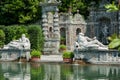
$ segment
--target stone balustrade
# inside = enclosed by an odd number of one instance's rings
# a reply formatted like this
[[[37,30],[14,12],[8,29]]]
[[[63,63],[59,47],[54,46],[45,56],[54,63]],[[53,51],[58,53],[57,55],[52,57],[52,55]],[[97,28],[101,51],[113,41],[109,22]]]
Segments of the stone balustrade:
[[[75,49],[74,51],[75,59],[83,59],[87,61],[88,62],[95,64],[120,64],[120,57],[119,56],[120,52],[116,50],[83,50]]]

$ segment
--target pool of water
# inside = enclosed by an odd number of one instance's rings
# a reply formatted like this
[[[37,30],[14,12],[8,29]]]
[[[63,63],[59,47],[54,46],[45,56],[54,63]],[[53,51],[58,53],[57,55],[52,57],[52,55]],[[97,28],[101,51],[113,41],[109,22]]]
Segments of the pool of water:
[[[79,65],[67,64],[51,63],[25,63],[9,62],[1,62],[0,65],[0,80],[120,80],[120,66],[118,65]]]

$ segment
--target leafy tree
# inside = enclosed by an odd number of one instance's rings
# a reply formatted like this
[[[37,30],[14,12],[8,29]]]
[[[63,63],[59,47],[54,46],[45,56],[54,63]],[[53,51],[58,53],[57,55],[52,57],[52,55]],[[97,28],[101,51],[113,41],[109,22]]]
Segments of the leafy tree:
[[[4,31],[6,36],[5,39],[5,44],[9,43],[10,41],[15,40],[19,38],[20,38],[23,33],[27,35],[27,30],[25,26],[21,25],[22,26],[18,25],[20,26],[16,25],[12,25],[14,26],[5,26],[3,27],[3,31]]]
[[[69,10],[67,9],[71,7],[73,13],[75,13],[78,9],[83,10],[84,10],[84,11],[81,12],[81,13],[85,11],[85,10],[83,9],[86,9],[87,7],[84,2],[84,0],[61,0],[62,3],[60,7],[58,8],[60,8],[60,12],[67,12]]]
[[[38,18],[39,20],[40,14],[40,9],[39,2],[42,0],[1,0],[0,5],[0,12],[1,10],[0,15],[0,24],[5,25],[16,24],[20,24],[18,23],[24,24],[36,21]]]
[[[71,8],[72,10],[73,15],[75,13],[76,13],[77,10],[81,11],[80,12],[80,14],[84,15],[84,16],[86,19],[89,14],[89,7],[91,7],[91,2],[95,1],[94,2],[96,3],[96,7],[100,4],[98,3],[102,0],[95,0],[97,1],[93,0],[61,0],[62,3],[59,8],[60,8],[60,12],[68,12],[68,8]]]

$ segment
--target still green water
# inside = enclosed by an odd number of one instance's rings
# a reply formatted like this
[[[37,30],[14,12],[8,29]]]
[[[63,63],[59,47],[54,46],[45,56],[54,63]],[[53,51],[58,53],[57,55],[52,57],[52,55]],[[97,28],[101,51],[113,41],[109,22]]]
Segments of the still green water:
[[[66,64],[44,63],[25,63],[5,62],[3,63],[4,62],[0,63],[0,80],[120,80],[120,66],[118,65],[80,65]]]

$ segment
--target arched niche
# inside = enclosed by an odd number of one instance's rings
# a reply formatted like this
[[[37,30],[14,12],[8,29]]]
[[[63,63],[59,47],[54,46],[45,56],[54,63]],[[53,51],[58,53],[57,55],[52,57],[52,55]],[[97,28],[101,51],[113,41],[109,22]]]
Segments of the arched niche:
[[[76,30],[76,35],[78,35],[81,31],[80,27],[79,29],[78,27]]]
[[[107,37],[110,36],[110,35],[112,31],[111,24],[111,20],[110,19],[106,17],[101,17],[103,18],[100,18],[96,21],[98,21],[98,26],[97,30],[96,30],[99,38],[99,42],[100,41],[104,44],[108,44],[108,42]]]
[[[51,27],[49,27],[49,32],[52,32],[53,30],[53,28]]]
[[[61,41],[60,43],[62,44],[66,44],[66,29],[64,28],[60,28]]]

